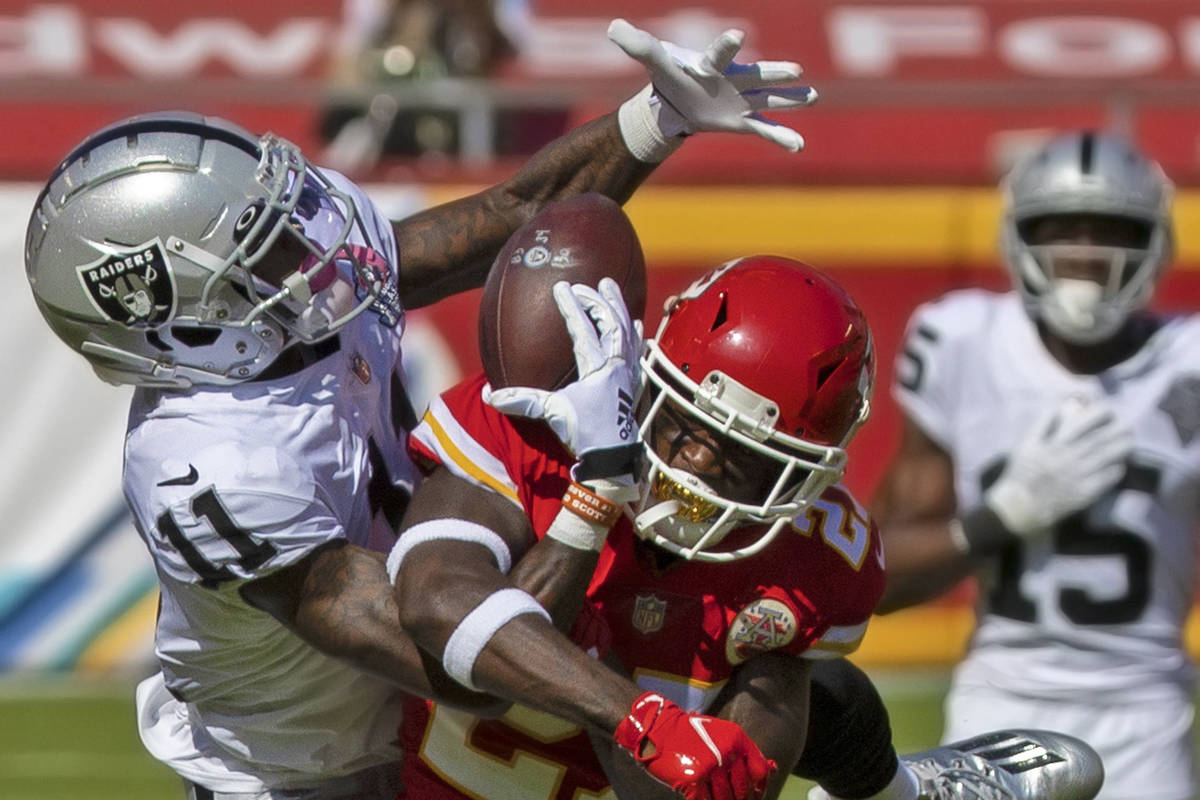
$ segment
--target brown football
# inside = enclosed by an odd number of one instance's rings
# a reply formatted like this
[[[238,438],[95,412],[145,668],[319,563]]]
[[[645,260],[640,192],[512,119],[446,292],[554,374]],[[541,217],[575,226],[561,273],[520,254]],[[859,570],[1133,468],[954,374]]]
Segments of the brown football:
[[[571,341],[552,295],[552,286],[560,280],[596,286],[602,277],[611,277],[620,285],[632,319],[644,318],[646,295],[645,263],[640,243],[627,216],[616,202],[599,194],[584,194],[550,204],[512,235],[498,255],[491,268],[481,298],[479,318],[479,349],[484,370],[492,387],[525,386],[554,390],[572,381],[576,373]]]

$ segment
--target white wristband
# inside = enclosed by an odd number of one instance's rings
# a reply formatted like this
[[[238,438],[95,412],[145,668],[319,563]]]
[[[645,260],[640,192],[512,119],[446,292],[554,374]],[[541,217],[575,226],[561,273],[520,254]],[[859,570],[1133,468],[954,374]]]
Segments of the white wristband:
[[[511,567],[511,554],[505,541],[495,532],[480,524],[456,518],[430,520],[416,524],[402,533],[390,552],[386,564],[389,580],[394,586],[403,559],[417,545],[434,540],[456,540],[481,544],[491,550],[501,572],[507,574]]]
[[[983,496],[984,503],[990,508],[1009,531],[1018,535],[1028,535],[1044,527],[1041,518],[1042,503],[1035,494],[1019,482],[1006,479],[1002,476]]]
[[[442,658],[443,665],[448,675],[459,683],[472,690],[479,691],[473,681],[472,673],[475,662],[486,645],[504,625],[517,616],[532,613],[540,615],[551,623],[551,617],[533,596],[517,588],[504,588],[490,595],[462,619],[447,641]]]
[[[668,138],[661,131],[655,109],[651,105],[651,97],[653,93],[653,84],[648,84],[644,89],[621,105],[618,110],[618,124],[625,144],[633,156],[644,163],[658,163],[664,160],[682,144],[683,137],[675,136]]]
[[[606,540],[609,528],[603,524],[587,521],[574,512],[564,507],[558,513],[546,531],[546,536],[576,549],[598,551],[602,549]]]

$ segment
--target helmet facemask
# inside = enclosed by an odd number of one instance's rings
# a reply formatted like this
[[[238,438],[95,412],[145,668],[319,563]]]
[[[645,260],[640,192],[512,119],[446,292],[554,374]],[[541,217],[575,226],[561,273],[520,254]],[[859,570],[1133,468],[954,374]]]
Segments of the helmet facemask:
[[[646,470],[641,497],[633,507],[634,525],[638,535],[683,558],[705,561],[726,561],[750,556],[760,551],[807,506],[842,477],[847,453],[840,447],[821,445],[780,432],[775,426],[779,411],[773,402],[715,370],[696,383],[665,356],[655,340],[649,342],[643,359],[640,430]],[[738,490],[718,491],[698,476],[672,463],[680,439],[701,437],[714,446],[716,458],[742,464],[746,492],[736,496]],[[718,546],[733,529],[752,526],[756,529],[756,537],[719,550]]]
[[[223,260],[193,244],[174,237],[168,239],[168,250],[211,270],[200,298],[201,313],[216,308],[222,282],[232,282],[254,306],[237,321],[214,314],[227,327],[250,327],[265,317],[281,326],[293,338],[306,343],[318,342],[337,331],[373,303],[383,289],[386,267],[372,251],[346,244],[353,229],[363,225],[354,201],[306,162],[295,146],[270,134],[259,139],[262,154],[255,176],[265,190],[263,198],[245,207],[236,222],[233,231],[238,246]]]
[[[1139,242],[1126,245],[1061,242],[1035,243],[1029,232],[1041,218],[1033,218],[1006,230],[1006,249],[1030,308],[1055,335],[1071,343],[1085,345],[1101,342],[1115,334],[1132,314],[1144,307],[1152,295],[1169,251],[1163,228],[1128,218],[1119,218],[1120,223],[1144,225],[1146,232]]]

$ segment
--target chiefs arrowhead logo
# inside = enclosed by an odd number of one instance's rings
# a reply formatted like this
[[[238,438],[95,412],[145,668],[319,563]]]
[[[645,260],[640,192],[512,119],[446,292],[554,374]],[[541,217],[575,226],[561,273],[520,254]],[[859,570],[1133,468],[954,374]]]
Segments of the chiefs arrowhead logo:
[[[796,618],[791,609],[783,602],[767,598],[758,598],[740,611],[733,620],[726,639],[726,655],[730,664],[737,665],[756,654],[788,645],[795,636],[797,628]]]
[[[78,278],[96,309],[113,321],[129,327],[143,327],[154,326],[172,318],[175,312],[176,294],[174,277],[161,242],[157,238],[132,249],[111,251],[95,262],[76,267]]]

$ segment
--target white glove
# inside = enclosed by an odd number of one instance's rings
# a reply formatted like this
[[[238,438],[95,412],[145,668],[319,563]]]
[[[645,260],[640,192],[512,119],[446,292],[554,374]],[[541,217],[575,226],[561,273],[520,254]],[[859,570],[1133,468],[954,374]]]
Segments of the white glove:
[[[1133,447],[1132,432],[1101,402],[1073,397],[1043,416],[1030,430],[1014,450],[1001,476],[985,494],[984,501],[1013,534],[1027,536],[1045,530],[1066,516],[1085,508],[1118,483],[1125,471],[1125,462]]]
[[[603,278],[596,291],[585,285],[560,282],[553,287],[553,295],[571,337],[578,374],[577,380],[553,392],[524,386],[490,390],[483,399],[502,413],[544,420],[578,461],[572,470],[572,478],[581,482],[605,477],[632,485],[640,447],[633,405],[640,378],[641,324],[631,320],[617,284],[610,278]]]
[[[681,143],[683,135],[704,131],[752,133],[794,152],[804,147],[804,140],[796,131],[766,118],[757,112],[769,109],[789,109],[811,105],[817,98],[816,90],[805,86],[777,86],[797,80],[803,71],[798,63],[783,61],[762,61],[745,64],[732,61],[742,46],[745,32],[731,28],[723,33],[702,53],[663,41],[619,18],[610,22],[608,37],[647,69],[652,83],[620,108],[618,116],[622,135],[631,152],[641,161],[655,163],[662,160]]]

